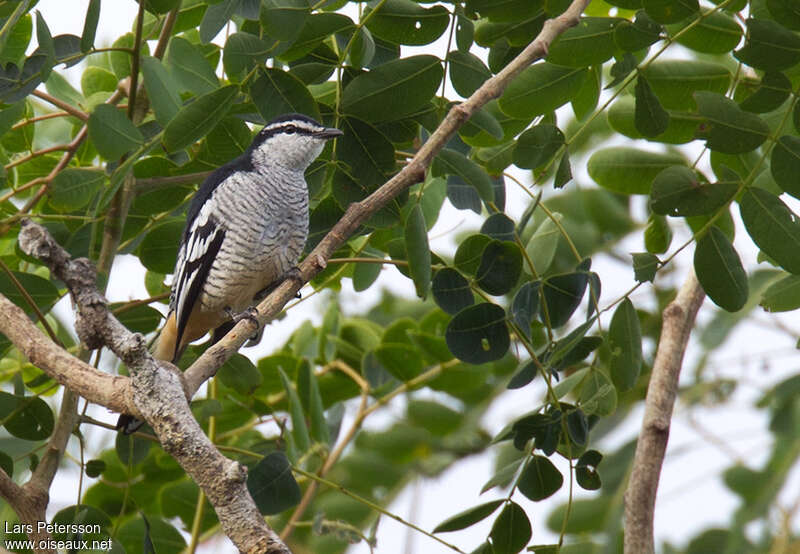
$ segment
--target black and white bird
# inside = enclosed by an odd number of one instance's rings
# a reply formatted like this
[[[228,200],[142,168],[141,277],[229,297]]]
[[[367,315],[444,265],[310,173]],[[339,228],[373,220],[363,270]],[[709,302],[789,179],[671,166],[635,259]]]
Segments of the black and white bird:
[[[308,192],[304,174],[309,165],[318,157],[327,141],[343,134],[339,129],[325,127],[307,116],[292,113],[277,117],[265,125],[242,155],[213,172],[203,183],[190,204],[175,267],[169,314],[153,350],[154,358],[176,363],[189,343],[212,331],[214,341],[222,337],[232,325],[232,317],[251,307],[259,295],[281,282],[296,263],[305,245],[308,231]],[[143,423],[123,414],[116,426],[129,434]]]
[[[154,349],[155,358],[176,362],[187,345],[210,331],[230,326],[231,316],[250,307],[259,293],[280,282],[295,265],[305,245],[308,231],[308,192],[304,174],[309,165],[319,156],[327,140],[343,135],[340,130],[323,126],[313,119],[299,114],[286,114],[272,120],[259,131],[249,148],[239,157],[213,172],[203,183],[191,202],[176,262],[170,305],[170,312]]]

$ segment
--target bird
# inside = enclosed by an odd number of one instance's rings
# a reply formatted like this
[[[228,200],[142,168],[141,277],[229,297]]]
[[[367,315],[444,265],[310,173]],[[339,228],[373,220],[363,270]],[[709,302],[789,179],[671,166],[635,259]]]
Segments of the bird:
[[[272,118],[256,135],[245,153],[211,173],[201,185],[190,203],[175,265],[168,315],[152,350],[153,358],[177,363],[187,345],[212,331],[212,343],[220,339],[241,317],[252,317],[252,304],[281,282],[294,270],[305,245],[308,232],[308,189],[304,174],[309,165],[320,155],[327,141],[343,135],[341,130],[324,126],[312,118],[301,114],[291,113]],[[122,415],[116,426],[128,435],[143,423],[130,416]]]

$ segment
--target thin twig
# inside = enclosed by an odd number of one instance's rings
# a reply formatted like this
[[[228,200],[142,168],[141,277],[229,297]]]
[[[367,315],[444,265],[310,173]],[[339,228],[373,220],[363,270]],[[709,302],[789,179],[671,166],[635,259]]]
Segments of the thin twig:
[[[89,115],[85,112],[47,93],[37,89],[35,89],[31,94],[59,108],[73,116],[78,118],[84,121],[88,121]]]

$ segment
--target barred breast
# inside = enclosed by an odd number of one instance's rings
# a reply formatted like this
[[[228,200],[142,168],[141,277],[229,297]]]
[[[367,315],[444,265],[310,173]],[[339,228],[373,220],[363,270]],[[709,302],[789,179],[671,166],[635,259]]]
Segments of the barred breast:
[[[219,203],[218,213],[222,216],[226,234],[216,261],[209,274],[200,299],[203,311],[219,311],[229,307],[237,313],[252,305],[254,296],[269,285],[279,280],[296,264],[305,244],[308,231],[308,196],[306,184],[302,174],[276,171],[255,180],[252,175],[233,175],[215,192],[213,201]]]

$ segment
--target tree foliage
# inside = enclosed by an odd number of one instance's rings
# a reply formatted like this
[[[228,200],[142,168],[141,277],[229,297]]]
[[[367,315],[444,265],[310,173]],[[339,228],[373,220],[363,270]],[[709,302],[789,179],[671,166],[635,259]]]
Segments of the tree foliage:
[[[793,0],[594,0],[579,23],[552,43],[547,58],[524,70],[499,96],[480,109],[441,150],[421,182],[393,199],[360,227],[310,285],[331,298],[323,315],[300,323],[288,341],[257,360],[238,354],[221,367],[206,396],[192,401],[192,412],[221,452],[249,467],[248,488],[261,512],[296,551],[342,553],[350,542],[374,541],[371,528],[389,503],[417,476],[436,477],[470,454],[497,460],[482,490],[500,491],[500,500],[475,499],[474,508],[444,516],[428,540],[457,544],[457,531],[491,518],[486,543],[465,546],[478,552],[560,551],[531,532],[531,519],[545,518],[563,552],[612,552],[621,544],[623,491],[633,455],[632,442],[607,452],[600,443],[644,399],[660,329],[660,312],[675,293],[665,276],[683,250],[694,251],[693,269],[715,308],[712,322],[698,334],[703,360],[718,351],[735,326],[759,309],[788,311],[800,308],[800,222],[794,210],[800,189],[800,12]],[[0,290],[70,352],[90,359],[70,327],[52,308],[67,288],[16,246],[22,217],[37,219],[74,256],[94,260],[104,282],[117,255],[135,255],[147,271],[143,283],[151,297],[111,306],[129,330],[150,335],[159,328],[187,206],[196,187],[209,172],[243,152],[260,124],[284,112],[299,111],[345,131],[307,171],[311,211],[308,253],[343,214],[397,173],[451,110],[507,65],[568,2],[543,0],[467,0],[454,2],[307,0],[143,0],[130,32],[103,46],[95,41],[99,11],[112,5],[90,0],[82,30],[54,37],[34,2],[0,3],[0,263]],[[106,451],[82,439],[98,421],[83,417],[74,431],[82,481],[75,480],[75,505],[57,512],[56,521],[98,522],[120,552],[138,552],[147,544],[159,552],[177,552],[221,531],[214,511],[180,466],[148,435],[122,436]],[[796,375],[764,392],[760,406],[769,416],[773,444],[763,467],[730,466],[724,484],[743,502],[725,529],[713,529],[666,549],[671,552],[764,552],[797,534],[767,523],[796,458]],[[57,426],[60,386],[1,335],[0,469],[21,483],[38,462],[40,448]],[[607,297],[592,259],[622,253],[642,296]],[[507,389],[525,389],[532,402],[493,437],[484,428],[484,413],[507,398]],[[704,373],[699,363],[689,393],[724,404],[737,384]],[[462,211],[479,224],[449,232],[450,249],[431,246],[431,228]],[[360,312],[341,309],[336,297],[343,286],[374,292],[375,304]],[[361,429],[364,420],[390,402],[400,415],[381,432]],[[736,242],[759,248],[762,267],[743,263],[734,245],[734,220],[743,224]],[[379,289],[381,274],[406,281],[414,299]],[[185,368],[206,348],[190,346],[179,365]],[[80,85],[65,78],[63,69],[80,63]],[[753,520],[764,524],[756,540],[743,532]],[[125,366],[102,356],[110,370],[125,373]],[[619,252],[623,240],[647,252]],[[438,41],[444,50],[408,50]],[[560,492],[557,503],[532,505]],[[573,487],[595,492],[573,499]],[[345,405],[356,415],[343,426]]]

